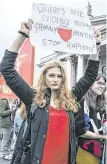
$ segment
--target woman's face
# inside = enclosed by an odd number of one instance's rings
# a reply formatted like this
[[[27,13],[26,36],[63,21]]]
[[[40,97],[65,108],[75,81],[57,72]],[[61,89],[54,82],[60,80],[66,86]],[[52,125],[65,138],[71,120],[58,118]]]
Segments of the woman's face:
[[[92,91],[97,95],[102,95],[103,91],[104,93],[105,87],[105,81],[103,77],[101,77],[97,82],[96,80],[92,86]]]
[[[48,87],[52,90],[56,90],[61,88],[62,82],[62,74],[60,68],[56,67],[54,67],[49,69],[48,68],[46,75],[46,83],[47,87]]]

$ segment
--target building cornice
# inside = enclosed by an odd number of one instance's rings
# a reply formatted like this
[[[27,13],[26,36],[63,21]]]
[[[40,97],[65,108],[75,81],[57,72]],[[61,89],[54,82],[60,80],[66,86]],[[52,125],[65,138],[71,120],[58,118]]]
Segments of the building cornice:
[[[92,24],[93,25],[106,24],[107,18],[107,16],[105,15],[101,15],[103,16],[99,16],[93,17],[90,19]]]

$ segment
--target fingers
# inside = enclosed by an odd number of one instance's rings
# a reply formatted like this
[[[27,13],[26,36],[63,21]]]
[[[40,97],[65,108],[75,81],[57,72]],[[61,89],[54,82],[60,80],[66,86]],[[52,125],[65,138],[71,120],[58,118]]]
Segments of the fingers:
[[[28,19],[29,29],[30,31],[32,28],[33,20],[32,19]]]
[[[29,30],[29,32],[32,28],[33,20],[32,19],[28,19],[28,21],[25,21],[21,23],[21,28],[25,28]]]
[[[94,32],[95,37],[96,36],[100,36],[101,34],[100,30],[93,28]]]
[[[100,30],[93,28],[94,32],[94,37],[95,35],[97,45],[100,45],[101,43],[101,34]]]
[[[100,30],[96,31],[96,37],[97,37],[101,36],[101,32],[99,31]]]
[[[32,19],[28,19],[28,23],[29,21],[32,25],[33,24],[33,20]]]

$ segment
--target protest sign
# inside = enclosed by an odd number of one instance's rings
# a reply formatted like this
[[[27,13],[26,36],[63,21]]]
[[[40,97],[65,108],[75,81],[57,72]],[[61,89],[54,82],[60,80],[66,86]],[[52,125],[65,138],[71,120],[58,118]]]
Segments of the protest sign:
[[[76,7],[72,6],[70,7],[56,6],[52,5],[40,4],[33,3],[32,10],[32,18],[34,23],[33,24],[32,30],[30,34],[30,38],[32,46],[37,46],[43,48],[50,49],[54,51],[58,51],[70,53],[83,54],[95,54],[96,52],[96,43],[92,26],[89,18],[85,10],[86,9],[80,9]]]
[[[34,68],[34,63],[35,49],[31,44],[29,39],[26,39],[21,48],[19,53],[15,64],[15,68],[16,70],[23,79],[31,86],[33,85]],[[2,75],[0,75],[0,98],[16,99],[17,97],[11,90],[7,85]]]

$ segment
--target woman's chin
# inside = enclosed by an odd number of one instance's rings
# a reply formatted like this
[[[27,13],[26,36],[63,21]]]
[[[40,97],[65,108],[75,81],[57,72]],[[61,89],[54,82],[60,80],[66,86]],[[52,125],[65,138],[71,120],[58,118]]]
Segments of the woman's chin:
[[[102,95],[102,92],[98,91],[97,94],[98,96]]]
[[[52,86],[51,90],[59,90],[59,87],[58,86],[56,87],[57,86],[53,87]]]

